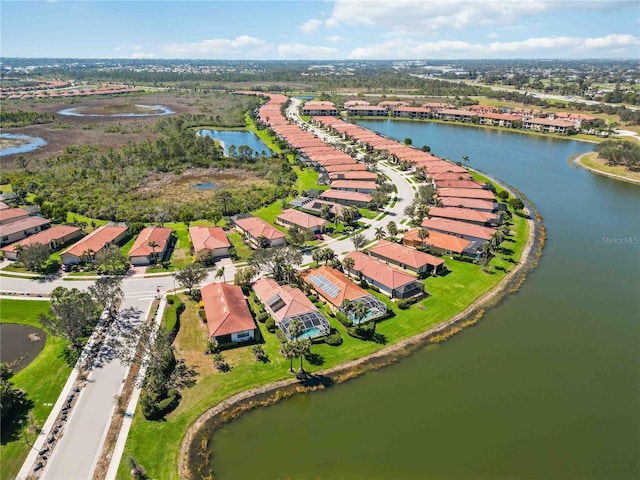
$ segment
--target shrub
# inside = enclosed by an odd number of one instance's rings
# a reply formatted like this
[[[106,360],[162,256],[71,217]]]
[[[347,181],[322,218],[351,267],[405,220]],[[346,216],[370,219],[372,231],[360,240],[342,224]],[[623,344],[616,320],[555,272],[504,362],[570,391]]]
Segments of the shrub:
[[[265,324],[266,329],[271,333],[274,333],[276,329],[276,327],[275,320],[271,317],[270,317],[266,319]]]
[[[352,320],[348,318],[345,314],[339,311],[337,312],[336,313],[336,317],[340,323],[346,327],[350,327],[354,325],[353,324]]]
[[[360,286],[365,289],[369,288],[369,285],[367,281],[364,278],[360,280]]]
[[[199,309],[198,313],[203,323],[205,323],[207,322],[206,311],[205,313],[204,309]]]
[[[348,328],[347,329],[348,334],[353,337],[363,340],[368,340],[372,337],[375,332],[376,326],[375,322],[368,322],[368,323],[356,325]]]
[[[169,305],[173,305],[176,298],[176,296],[174,295],[170,295],[166,297],[167,302]]]
[[[181,397],[179,391],[176,389],[172,389],[168,391],[168,395],[166,399],[157,402],[156,407],[157,414],[161,418],[168,414],[176,408],[179,402]]]
[[[317,302],[318,301],[318,297],[315,295],[310,295],[309,298],[309,300],[313,303]]]
[[[267,322],[266,321],[269,317],[268,313],[264,311],[262,311],[257,314],[257,318],[258,322],[263,323]]]
[[[341,333],[336,332],[329,335],[325,338],[325,343],[331,346],[338,346],[342,344],[343,340],[340,334]]]
[[[276,337],[280,343],[285,343],[288,341],[283,332],[279,329],[279,328],[275,330],[275,333]]]
[[[404,299],[399,299],[396,303],[399,309],[404,310],[409,309],[412,303]]]
[[[377,286],[373,285],[369,285],[369,289],[370,289],[375,292],[380,293],[380,289]]]

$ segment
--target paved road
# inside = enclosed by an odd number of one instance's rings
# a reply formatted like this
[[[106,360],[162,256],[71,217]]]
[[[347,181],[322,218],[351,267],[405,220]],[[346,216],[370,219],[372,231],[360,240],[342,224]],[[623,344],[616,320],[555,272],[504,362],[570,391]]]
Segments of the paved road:
[[[82,391],[74,407],[64,430],[64,434],[55,448],[42,477],[48,480],[83,480],[91,478],[101,451],[103,440],[109,426],[114,409],[114,397],[119,394],[128,370],[118,359],[113,357],[113,352],[106,341],[99,353],[97,362],[88,377],[88,382]],[[138,325],[146,319],[153,299],[134,297],[126,297],[117,322],[113,323],[112,335],[118,335],[117,328],[121,325],[133,326]]]

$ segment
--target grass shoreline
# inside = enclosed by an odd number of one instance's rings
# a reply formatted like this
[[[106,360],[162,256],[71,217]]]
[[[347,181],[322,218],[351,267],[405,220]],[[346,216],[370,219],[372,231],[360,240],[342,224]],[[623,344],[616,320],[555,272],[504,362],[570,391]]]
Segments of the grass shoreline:
[[[593,152],[589,152],[581,155],[571,161],[572,163],[593,173],[620,181],[640,185],[640,173],[636,173],[637,177],[638,178],[630,177],[634,172],[630,172],[625,169],[625,167],[613,167],[601,164],[598,158],[597,153]]]

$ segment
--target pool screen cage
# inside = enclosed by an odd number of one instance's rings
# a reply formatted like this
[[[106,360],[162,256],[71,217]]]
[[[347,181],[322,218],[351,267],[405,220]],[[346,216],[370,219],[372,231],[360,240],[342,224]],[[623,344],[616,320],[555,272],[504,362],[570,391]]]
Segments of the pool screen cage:
[[[349,319],[355,323],[362,323],[382,317],[387,314],[387,307],[383,302],[371,295],[367,295],[350,301],[352,304],[361,303],[365,305],[367,313],[365,317],[357,321],[352,311],[345,312],[343,309],[339,309],[348,316]]]
[[[292,321],[296,319],[300,320],[303,326],[303,331],[302,338],[312,338],[329,335],[330,331],[330,325],[324,316],[319,311],[312,311],[299,315],[285,318],[278,326],[289,341],[293,340],[290,335],[289,331],[289,327]]]

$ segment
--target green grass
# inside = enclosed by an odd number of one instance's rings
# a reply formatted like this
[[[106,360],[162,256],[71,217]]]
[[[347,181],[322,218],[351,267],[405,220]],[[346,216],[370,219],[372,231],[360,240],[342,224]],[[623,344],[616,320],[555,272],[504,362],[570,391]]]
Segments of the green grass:
[[[52,409],[71,371],[71,369],[62,356],[69,342],[59,337],[54,337],[47,332],[47,338],[45,346],[41,353],[24,369],[11,378],[16,387],[23,389],[34,405],[32,411],[33,417],[39,426],[43,425]],[[41,328],[38,319],[40,313],[48,313],[49,303],[44,301],[8,299],[0,299],[0,322],[25,324]],[[30,447],[24,442],[24,438],[21,434],[16,440],[0,445],[0,462],[2,466],[0,478],[4,480],[14,479],[27,455]],[[30,441],[34,440],[35,435],[31,434]]]
[[[298,191],[303,192],[311,189],[326,190],[330,188],[328,185],[318,185],[318,173],[310,167],[307,167],[301,170],[299,166],[294,166],[293,169],[298,177],[296,183],[296,187]]]
[[[363,208],[358,208],[359,211],[362,217],[369,219],[374,219],[381,213],[377,211],[373,211]]]
[[[93,230],[92,225],[93,223],[96,227],[96,228],[107,224],[109,222],[105,220],[95,219],[79,214],[71,212],[67,212],[67,223],[81,222],[85,222],[87,225],[86,232],[88,233]]]
[[[237,254],[240,260],[247,260],[251,254],[251,250],[242,239],[241,233],[234,231],[226,235],[233,247],[235,247]]]
[[[206,347],[206,333],[203,325],[197,318],[195,303],[187,301],[187,309],[181,318],[181,330],[176,342],[179,355],[198,367],[200,374],[197,385],[184,391],[181,403],[163,422],[148,422],[137,411],[127,442],[123,459],[131,455],[143,464],[151,478],[177,479],[177,461],[179,449],[185,432],[194,421],[209,408],[227,397],[244,390],[289,377],[287,372],[288,364],[278,353],[278,343],[274,335],[266,332],[261,323],[259,327],[265,339],[264,348],[270,359],[269,363],[255,363],[247,346],[223,352],[232,367],[231,372],[223,374],[210,369],[211,359],[202,354]],[[400,310],[380,294],[375,295],[384,300],[396,316],[379,323],[377,330],[391,344],[413,336],[450,318],[467,307],[483,293],[494,287],[514,265],[509,259],[518,260],[527,237],[526,220],[514,215],[515,236],[504,243],[514,253],[497,255],[492,261],[485,274],[478,265],[446,258],[445,262],[451,273],[445,276],[427,278],[425,284],[430,296],[407,310]],[[341,333],[345,343],[339,347],[331,347],[325,344],[314,345],[311,351],[325,359],[322,366],[313,366],[306,363],[305,368],[311,372],[332,367],[352,359],[364,356],[383,348],[382,344],[361,341],[348,336],[344,327],[335,318],[328,318],[333,327]],[[128,468],[123,460],[117,477],[123,479],[129,478]]]
[[[137,235],[134,235],[124,244],[120,247],[120,249],[123,255],[128,255],[128,254],[131,249],[131,248],[135,242]]]
[[[279,200],[269,205],[253,211],[252,213],[257,217],[261,218],[275,227],[284,232],[287,232],[287,229],[275,224],[277,216],[282,213],[283,208],[282,201]]]
[[[640,172],[633,172],[623,166],[613,166],[607,165],[605,161],[599,158],[597,153],[594,152],[582,157],[581,162],[584,165],[600,172],[618,175],[635,182],[640,182]]]
[[[11,184],[0,184],[0,191],[3,193],[12,193],[13,191],[13,189]]]

